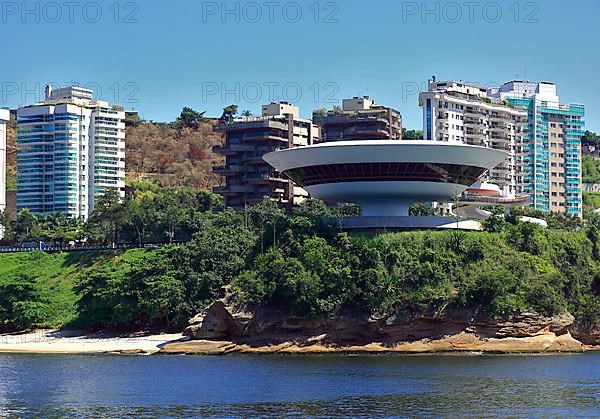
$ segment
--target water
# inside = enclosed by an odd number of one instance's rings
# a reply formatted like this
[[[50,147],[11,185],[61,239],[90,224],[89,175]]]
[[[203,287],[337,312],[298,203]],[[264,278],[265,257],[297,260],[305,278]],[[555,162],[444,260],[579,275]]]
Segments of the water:
[[[225,357],[171,356],[0,355],[0,416],[87,417],[158,417],[190,416],[203,417],[316,417],[465,417],[497,416],[503,417],[600,417],[600,352],[576,355],[542,356],[232,356]]]

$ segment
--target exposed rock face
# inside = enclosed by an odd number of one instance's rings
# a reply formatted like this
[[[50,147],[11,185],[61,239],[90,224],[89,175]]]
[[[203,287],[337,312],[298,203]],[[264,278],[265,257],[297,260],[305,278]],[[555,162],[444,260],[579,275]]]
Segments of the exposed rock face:
[[[575,340],[569,333],[574,323],[574,317],[568,313],[552,317],[546,317],[532,311],[524,312],[501,319],[494,319],[479,310],[446,310],[441,314],[410,309],[405,309],[383,316],[342,315],[334,319],[307,319],[288,315],[276,310],[251,307],[244,305],[237,295],[225,288],[221,299],[193,318],[183,333],[193,339],[208,339],[251,344],[255,348],[265,344],[270,346],[292,341],[303,341],[306,347],[317,345],[344,347],[366,346],[378,341],[383,348],[402,347],[409,352],[423,340],[444,340],[446,349],[451,350],[452,341],[448,337],[461,337],[456,339],[473,339],[463,350],[491,350],[492,344],[501,348],[514,343],[517,352],[521,348],[555,348],[554,350],[581,348],[581,342],[592,344],[596,343],[585,339],[583,333],[575,334]],[[498,346],[500,340],[507,344]],[[534,344],[528,341],[534,339]]]

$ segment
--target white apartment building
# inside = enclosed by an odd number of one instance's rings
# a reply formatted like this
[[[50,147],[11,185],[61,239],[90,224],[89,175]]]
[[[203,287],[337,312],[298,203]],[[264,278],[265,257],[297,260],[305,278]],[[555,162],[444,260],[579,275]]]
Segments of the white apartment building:
[[[4,109],[0,109],[0,211],[4,211],[6,207],[6,138],[6,124],[10,119],[10,115],[9,110]],[[0,239],[2,236],[2,232],[0,229]]]
[[[125,180],[125,113],[103,101],[93,100],[91,90],[72,86],[54,90],[47,86],[44,102],[20,108],[17,112],[18,135],[17,170],[17,210],[28,209],[34,214],[62,213],[70,217],[89,217],[98,198],[108,189],[116,189],[124,198]]]
[[[509,153],[509,159],[489,172],[486,180],[499,186],[504,197],[514,197],[522,192],[519,179],[520,169],[519,152],[522,142],[522,127],[527,119],[527,111],[513,106],[506,101],[488,97],[487,90],[478,86],[458,81],[438,81],[434,78],[428,82],[428,91],[419,94],[419,104],[423,109],[424,140],[453,141],[503,150]]]

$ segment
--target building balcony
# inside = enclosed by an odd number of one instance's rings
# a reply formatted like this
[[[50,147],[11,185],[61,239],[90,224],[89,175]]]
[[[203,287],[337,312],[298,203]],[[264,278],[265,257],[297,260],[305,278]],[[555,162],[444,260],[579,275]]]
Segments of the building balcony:
[[[481,122],[477,119],[465,118],[464,121],[464,126],[467,127],[476,127],[481,125]]]
[[[220,195],[233,195],[249,193],[255,189],[250,185],[228,185],[230,186],[216,187],[213,190],[213,192]]]
[[[213,152],[226,155],[229,154],[234,154],[252,151],[255,148],[249,144],[224,144],[226,145],[213,146]]]
[[[288,179],[279,174],[271,173],[247,173],[245,176],[245,180],[250,183],[255,184],[264,184],[274,182],[288,182]]]
[[[472,109],[466,108],[464,114],[466,116],[471,116],[479,118],[480,116],[485,115],[485,113],[477,109]]]
[[[504,133],[511,130],[505,125],[493,125],[490,127],[490,131]]]
[[[288,123],[285,121],[275,119],[272,117],[260,117],[258,118],[251,118],[240,121],[236,121],[230,124],[221,124],[214,127],[214,132],[228,132],[264,128],[269,128],[287,131],[288,129]]]
[[[255,165],[266,165],[266,163],[263,159],[264,154],[268,153],[266,152],[260,152],[256,153],[249,153],[243,156],[243,160],[246,164]]]
[[[244,168],[240,165],[227,165],[225,166],[214,166],[212,170],[215,174],[225,175],[240,174]]]
[[[286,132],[281,135],[264,134],[258,135],[247,135],[242,138],[243,143],[256,142],[275,141],[286,144],[290,142]]]

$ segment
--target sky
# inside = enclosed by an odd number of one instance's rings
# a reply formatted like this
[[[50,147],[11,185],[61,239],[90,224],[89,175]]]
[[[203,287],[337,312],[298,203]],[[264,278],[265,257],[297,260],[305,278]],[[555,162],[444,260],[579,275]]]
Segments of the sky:
[[[433,74],[440,80],[453,79],[493,86],[515,78],[556,82],[562,103],[585,103],[587,129],[600,131],[600,82],[594,81],[600,67],[599,31],[600,3],[594,0],[484,1],[403,1],[393,0],[203,1],[198,0],[80,1],[0,1],[0,33],[2,56],[0,63],[0,107],[15,107],[41,100],[44,86],[75,83],[95,90],[97,98],[138,110],[144,119],[173,121],[185,105],[213,116],[220,116],[223,107],[233,103],[258,115],[262,104],[285,99],[300,106],[302,116],[309,118],[313,110],[341,103],[342,98],[366,95],[401,112],[407,129],[422,129],[422,112],[418,105],[418,92]]]

